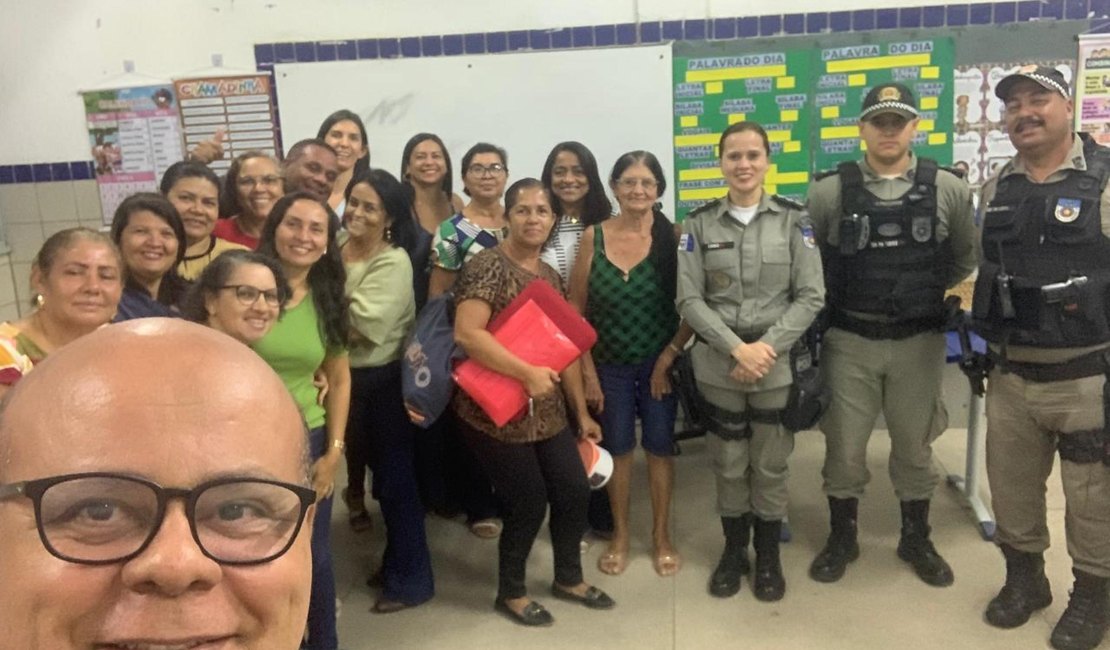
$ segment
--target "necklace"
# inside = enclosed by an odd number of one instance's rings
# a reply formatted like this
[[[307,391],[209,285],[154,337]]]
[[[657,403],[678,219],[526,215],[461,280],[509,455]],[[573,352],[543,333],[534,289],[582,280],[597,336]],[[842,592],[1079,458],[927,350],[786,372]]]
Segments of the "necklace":
[[[563,220],[570,224],[574,225],[580,223],[580,217],[571,215],[564,215]]]

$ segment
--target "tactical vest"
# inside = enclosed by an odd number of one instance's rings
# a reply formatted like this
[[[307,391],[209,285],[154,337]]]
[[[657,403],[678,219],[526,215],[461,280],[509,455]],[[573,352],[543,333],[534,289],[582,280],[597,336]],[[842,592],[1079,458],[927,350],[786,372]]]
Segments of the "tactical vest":
[[[1011,174],[998,182],[996,195],[984,211],[982,229],[983,258],[976,281],[973,308],[976,330],[986,339],[995,343],[1048,348],[1082,347],[1110,341],[1108,293],[1110,289],[1110,241],[1101,231],[1100,199],[1110,173],[1110,149],[1096,145],[1086,134],[1081,134],[1087,170],[1068,170],[1063,180],[1044,184],[1032,183],[1024,174]]]
[[[839,247],[822,244],[829,303],[834,324],[852,330],[852,319],[843,313],[847,311],[884,316],[886,321],[910,326],[904,333],[880,338],[895,338],[940,327],[944,317],[943,301],[951,259],[948,245],[938,241],[937,190],[936,185],[937,165],[933,160],[919,159],[912,188],[896,200],[881,200],[864,187],[863,175],[856,161],[839,164],[842,215],[838,224]]]

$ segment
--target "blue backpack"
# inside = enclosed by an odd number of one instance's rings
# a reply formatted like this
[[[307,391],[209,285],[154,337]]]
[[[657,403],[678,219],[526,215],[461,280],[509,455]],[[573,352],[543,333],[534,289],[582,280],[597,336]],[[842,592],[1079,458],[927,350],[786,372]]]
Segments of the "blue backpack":
[[[446,409],[451,399],[455,385],[451,375],[455,359],[463,357],[462,351],[454,343],[454,296],[449,292],[428,300],[417,316],[412,332],[406,339],[401,370],[403,395],[406,406],[424,416],[424,420],[416,425],[426,429],[431,426]]]

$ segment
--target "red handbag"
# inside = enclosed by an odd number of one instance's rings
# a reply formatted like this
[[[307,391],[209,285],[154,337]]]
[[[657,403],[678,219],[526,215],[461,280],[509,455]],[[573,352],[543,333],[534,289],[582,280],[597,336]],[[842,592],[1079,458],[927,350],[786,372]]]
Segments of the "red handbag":
[[[597,337],[595,330],[548,282],[537,279],[529,283],[513,301],[488,324],[487,328],[498,342],[520,359],[531,365],[549,367],[560,373],[593,345]],[[454,380],[478,404],[499,428],[526,411],[529,396],[519,381],[489,369],[471,358],[455,367]]]

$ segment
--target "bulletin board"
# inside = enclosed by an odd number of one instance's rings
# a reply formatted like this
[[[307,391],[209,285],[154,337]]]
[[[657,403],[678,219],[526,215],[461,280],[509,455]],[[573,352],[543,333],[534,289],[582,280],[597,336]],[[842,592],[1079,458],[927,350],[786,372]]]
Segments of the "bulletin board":
[[[731,123],[753,119],[767,130],[772,149],[772,164],[766,179],[766,191],[802,200],[813,172],[835,167],[840,161],[860,158],[862,151],[857,122],[865,93],[874,85],[894,81],[907,85],[916,95],[921,116],[914,147],[916,153],[946,164],[951,161],[952,111],[954,45],[949,37],[865,43],[832,47],[793,47],[748,53],[674,56],[674,138],[679,218],[706,201],[726,194],[727,184],[719,172],[717,147],[721,132]]]

